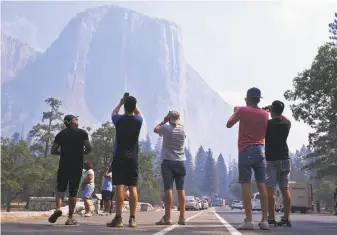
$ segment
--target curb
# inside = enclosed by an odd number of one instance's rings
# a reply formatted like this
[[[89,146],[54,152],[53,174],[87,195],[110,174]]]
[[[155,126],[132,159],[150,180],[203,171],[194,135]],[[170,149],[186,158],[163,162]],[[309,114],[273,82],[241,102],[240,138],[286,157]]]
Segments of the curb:
[[[44,211],[42,212],[2,212],[0,217],[2,218],[0,219],[9,218],[19,218],[34,217],[49,216],[54,212]]]

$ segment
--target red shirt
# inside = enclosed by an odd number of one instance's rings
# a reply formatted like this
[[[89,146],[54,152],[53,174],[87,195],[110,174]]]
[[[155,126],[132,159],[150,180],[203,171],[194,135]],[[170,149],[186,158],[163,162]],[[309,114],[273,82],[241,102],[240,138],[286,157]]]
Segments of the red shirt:
[[[248,147],[252,145],[264,145],[264,142],[269,115],[269,113],[258,107],[244,106],[246,107],[241,107],[231,116],[230,120],[237,122],[239,121],[239,133],[238,144],[239,152],[244,151]]]

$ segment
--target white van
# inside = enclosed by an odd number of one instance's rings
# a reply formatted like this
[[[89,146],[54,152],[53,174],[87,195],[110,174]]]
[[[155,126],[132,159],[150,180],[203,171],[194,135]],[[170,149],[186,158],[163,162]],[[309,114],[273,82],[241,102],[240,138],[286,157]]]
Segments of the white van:
[[[292,199],[292,201],[291,212],[294,213],[298,211],[304,214],[311,210],[312,204],[312,184],[297,183],[293,181],[289,183],[289,189]],[[276,194],[277,198],[277,202],[278,202],[280,206],[280,210],[283,211],[284,209],[282,194],[280,192],[278,188]]]

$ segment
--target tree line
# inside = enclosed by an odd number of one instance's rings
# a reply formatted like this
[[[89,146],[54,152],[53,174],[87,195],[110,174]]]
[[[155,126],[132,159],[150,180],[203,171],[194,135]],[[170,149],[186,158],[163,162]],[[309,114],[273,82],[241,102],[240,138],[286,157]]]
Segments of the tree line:
[[[48,110],[42,113],[42,118],[40,122],[33,126],[26,137],[21,133],[14,133],[11,138],[1,138],[1,151],[2,155],[1,168],[1,175],[2,183],[1,188],[2,206],[6,206],[7,211],[10,211],[11,202],[16,201],[22,201],[27,202],[26,207],[28,207],[29,197],[34,196],[40,197],[47,196],[53,196],[55,192],[56,182],[56,176],[58,165],[59,157],[50,155],[51,146],[56,134],[65,127],[62,120],[64,114],[60,112],[62,102],[54,98],[49,98],[45,100]],[[98,128],[83,127],[88,133],[94,147],[92,151],[89,155],[85,155],[85,160],[89,160],[94,164],[95,178],[95,193],[100,193],[101,189],[101,181],[106,167],[111,164],[112,158],[113,144],[115,140],[115,129],[111,122],[107,121]],[[158,175],[152,163],[154,153],[145,153],[141,147],[139,159],[139,183],[138,188],[140,200],[156,204],[160,202],[160,187],[155,175]]]

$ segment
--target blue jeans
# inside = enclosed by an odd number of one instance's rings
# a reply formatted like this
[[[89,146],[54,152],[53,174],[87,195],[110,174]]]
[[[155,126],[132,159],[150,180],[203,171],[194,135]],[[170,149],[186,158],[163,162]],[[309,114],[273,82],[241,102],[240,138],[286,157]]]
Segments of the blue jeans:
[[[242,183],[247,183],[251,182],[252,176],[252,171],[254,171],[255,181],[261,183],[265,183],[266,179],[266,163],[264,151],[264,146],[262,145],[252,145],[247,148],[243,151],[239,152],[238,168],[239,170],[239,182]]]

